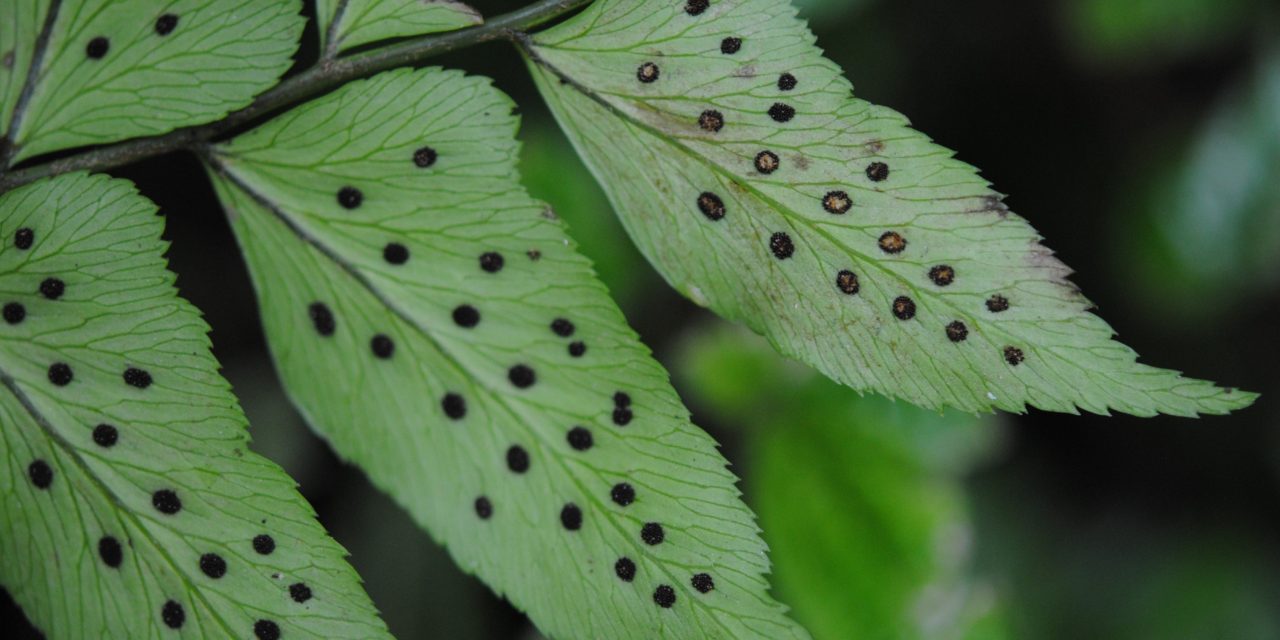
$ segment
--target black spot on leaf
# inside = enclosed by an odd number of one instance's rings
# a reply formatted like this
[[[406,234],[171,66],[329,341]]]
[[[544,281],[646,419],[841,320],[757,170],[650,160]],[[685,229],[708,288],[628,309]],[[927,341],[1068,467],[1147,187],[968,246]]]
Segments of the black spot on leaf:
[[[687,0],[685,7],[686,13],[692,16],[697,16],[705,12],[709,5],[709,0]]]
[[[252,545],[255,551],[262,555],[269,555],[275,550],[276,546],[274,539],[269,534],[259,534],[253,538]]]
[[[92,433],[92,437],[95,443],[102,447],[107,448],[114,446],[118,439],[118,429],[112,425],[103,423],[96,426]]]
[[[725,216],[726,212],[725,206],[722,200],[715,194],[708,192],[702,192],[697,199],[697,205],[699,209],[705,217],[712,221],[717,221],[721,219]]]
[[[712,591],[715,587],[713,578],[708,573],[699,573],[692,576],[691,581],[691,585],[699,592],[704,594]]]
[[[531,387],[536,381],[536,376],[534,370],[530,367],[524,364],[517,364],[509,369],[508,374],[509,381],[516,387],[522,389]]]
[[[254,631],[255,635],[258,640],[278,640],[281,636],[281,631],[277,623],[269,620],[261,619],[254,623]]]
[[[755,167],[758,172],[764,174],[771,174],[777,170],[780,166],[780,158],[774,153],[768,150],[759,152],[756,156],[754,162]]]
[[[182,627],[185,621],[185,612],[182,606],[177,602],[173,600],[168,600],[163,606],[161,612],[162,620],[167,627],[174,629],[178,629]]]
[[[674,604],[676,600],[676,593],[672,587],[664,584],[657,587],[654,592],[653,596],[654,602],[663,608],[671,608]]]
[[[651,546],[657,545],[663,542],[665,538],[665,532],[661,524],[654,522],[648,522],[642,526],[641,533],[641,539],[647,544]]]
[[[837,274],[836,283],[839,290],[848,295],[854,295],[860,292],[860,283],[857,275],[853,272],[849,270],[842,270]]]
[[[788,122],[793,119],[796,113],[794,108],[789,105],[782,103],[775,103],[769,108],[768,113],[771,118],[777,122],[782,123]]]
[[[997,294],[990,297],[986,302],[986,306],[989,311],[993,313],[998,313],[1003,312],[1009,309],[1010,303],[1008,299],[1001,295]]]
[[[388,336],[384,334],[376,334],[370,341],[370,348],[375,357],[382,359],[389,359],[394,353],[395,348],[394,341]]]
[[[142,369],[130,367],[123,372],[122,377],[125,383],[131,386],[141,389],[146,389],[152,384],[153,380],[150,373]]]
[[[413,161],[416,166],[420,168],[428,168],[434,165],[438,158],[437,152],[432,148],[428,146],[424,146],[415,150],[413,157]]]
[[[617,504],[621,506],[629,506],[635,499],[635,490],[629,483],[623,482],[613,486],[611,490],[611,499]]]
[[[907,245],[907,242],[899,233],[890,231],[885,233],[880,236],[878,242],[879,246],[885,253],[894,254],[901,253]]]
[[[699,128],[709,132],[717,132],[721,130],[725,123],[724,118],[722,113],[716,110],[705,110],[700,115],[698,119]]]
[[[591,433],[587,428],[580,426],[575,426],[568,431],[566,437],[567,441],[572,448],[579,451],[585,451],[589,449],[593,446],[593,437]]]
[[[154,491],[152,498],[153,507],[158,511],[167,515],[173,515],[178,513],[182,508],[182,503],[179,497],[175,491],[167,489]]]
[[[54,472],[50,465],[45,461],[41,459],[37,459],[29,464],[28,469],[28,473],[30,480],[35,487],[39,489],[48,489],[53,481],[54,477]]]
[[[844,214],[851,208],[852,202],[848,194],[844,191],[837,190],[826,193],[822,200],[823,208],[828,212],[834,214]]]
[[[568,351],[571,356],[576,358],[584,355],[586,351],[586,346],[584,342],[576,341],[568,345]]]
[[[173,32],[179,21],[179,16],[172,14],[164,14],[157,19],[154,28],[156,33],[161,36],[166,36]]]
[[[207,553],[200,557],[199,564],[201,571],[210,578],[218,579],[224,576],[227,570],[227,565],[225,560],[219,555],[212,553]]]
[[[1011,346],[1006,346],[1003,351],[1004,357],[1007,363],[1013,366],[1017,366],[1023,362],[1025,358],[1024,352],[1019,348]]]
[[[901,320],[909,320],[915,317],[916,313],[916,306],[913,300],[906,296],[899,296],[892,302],[892,310],[894,315]]]
[[[615,572],[618,578],[626,582],[632,582],[636,574],[636,566],[633,561],[626,557],[621,557],[615,563]]]
[[[328,337],[333,335],[336,329],[336,321],[332,312],[327,305],[321,302],[314,302],[308,306],[308,314],[316,331],[322,336]]]
[[[957,343],[962,342],[967,339],[968,333],[968,329],[964,322],[956,320],[950,323],[946,326],[946,334],[949,340]]]
[[[345,186],[340,188],[337,194],[337,202],[343,207],[350,210],[359,207],[363,201],[363,194],[359,189],[349,186]]]
[[[304,603],[312,598],[313,594],[309,586],[303,583],[296,583],[289,586],[288,588],[291,599],[298,603]]]
[[[384,260],[390,264],[395,265],[403,265],[409,258],[409,251],[403,244],[392,242],[385,245],[383,252]]]
[[[619,426],[625,426],[631,422],[634,416],[632,410],[626,407],[616,407],[612,413],[612,421]]]
[[[65,284],[62,280],[55,278],[47,278],[41,282],[39,289],[40,293],[48,299],[55,300],[61,297],[65,291]]]
[[[480,321],[480,315],[477,309],[470,305],[464,304],[455,308],[452,313],[452,317],[456,325],[465,328],[472,328],[478,325]]]
[[[557,335],[563,337],[568,337],[572,336],[575,330],[574,324],[570,321],[564,318],[556,318],[550,325],[551,330]]]
[[[95,60],[102,59],[108,52],[110,48],[110,41],[105,37],[99,36],[90,40],[85,49],[87,57]]]
[[[791,91],[796,87],[798,82],[796,77],[790,73],[783,73],[779,78],[777,84],[778,88],[782,91]]]
[[[513,472],[520,474],[524,473],[529,469],[530,463],[530,459],[526,450],[522,447],[518,445],[513,445],[507,450],[506,457],[507,467]]]
[[[890,171],[888,165],[882,162],[873,162],[867,166],[865,171],[868,178],[874,182],[880,182],[885,180],[889,177]]]
[[[580,529],[582,525],[583,514],[578,506],[572,503],[566,503],[563,507],[560,513],[560,520],[565,529],[571,531],[576,531]]]
[[[5,303],[3,310],[3,315],[4,319],[8,324],[13,325],[20,323],[25,319],[26,315],[25,307],[21,304],[16,302]]]
[[[117,568],[122,564],[123,558],[123,550],[119,541],[115,538],[111,536],[105,536],[99,539],[98,548],[98,552],[100,557],[104,564],[111,568]]]
[[[741,49],[742,43],[742,39],[735,37],[728,37],[723,39],[720,45],[720,49],[723,54],[730,55],[737,53]]]
[[[638,67],[636,74],[638,80],[643,83],[651,83],[656,81],[660,76],[660,69],[654,62],[645,62]]]
[[[951,285],[955,280],[956,274],[954,269],[948,265],[938,265],[931,268],[928,275],[931,281],[936,285],[941,287]]]
[[[48,370],[47,375],[50,382],[57,386],[67,386],[73,379],[73,372],[69,365],[59,362],[51,365]]]
[[[34,239],[34,232],[32,229],[23,227],[19,229],[15,232],[14,245],[18,250],[27,250],[33,245]]]
[[[475,499],[474,504],[474,509],[478,517],[484,520],[488,519],[492,516],[493,508],[491,501],[486,496],[480,496]]]
[[[781,261],[790,258],[794,253],[795,248],[792,240],[789,235],[783,232],[777,232],[771,235],[769,243],[769,247],[774,256]]]
[[[626,408],[631,406],[632,401],[629,395],[622,391],[616,391],[613,397],[613,400],[615,407],[622,408]]]
[[[441,402],[442,408],[446,416],[454,420],[458,420],[462,418],[466,415],[467,409],[465,399],[457,393],[449,392],[444,395]]]
[[[502,269],[505,261],[501,254],[494,252],[486,252],[479,257],[479,263],[482,270],[489,273],[496,273]]]

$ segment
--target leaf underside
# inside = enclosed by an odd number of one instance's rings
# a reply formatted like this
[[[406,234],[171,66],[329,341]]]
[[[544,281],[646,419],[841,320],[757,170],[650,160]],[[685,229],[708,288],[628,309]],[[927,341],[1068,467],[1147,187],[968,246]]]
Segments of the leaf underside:
[[[299,0],[137,0],[104,2],[100,0],[3,0],[0,7],[0,133],[14,149],[13,162],[49,151],[160,134],[177,128],[209,122],[249,103],[255,95],[275,84],[289,66],[304,24]]]
[[[340,546],[327,536],[289,477],[274,464],[249,451],[245,419],[208,348],[207,328],[196,309],[177,296],[163,258],[162,219],[127,181],[73,173],[0,195],[0,296],[4,320],[0,325],[0,540],[0,580],[36,625],[52,638],[259,637],[373,638],[389,637]]]
[[[788,2],[761,0],[600,0],[572,19],[538,35],[527,49],[531,69],[552,110],[609,195],[633,239],[673,286],[695,301],[768,337],[775,347],[855,389],[871,390],[931,408],[950,406],[972,411],[1041,409],[1068,412],[1195,415],[1226,412],[1249,405],[1256,396],[1141,364],[1067,278],[1070,271],[1044,247],[1033,227],[1007,209],[976,171],[910,128],[904,116],[852,97],[850,85],[836,65],[824,57]]]
[[[642,346],[546,205],[531,199],[518,184],[515,105],[483,79],[432,69],[384,73],[304,105],[209,153],[210,171],[250,266],[270,346],[286,388],[311,425],[402,504],[458,561],[525,612],[549,636],[596,638],[806,637],[767,594],[768,558],[756,526],[711,438],[693,425],[662,369]]]
[[[359,46],[389,39],[449,31],[482,23],[482,19],[479,13],[465,4],[451,0],[316,0],[317,14],[322,49],[335,53]]]

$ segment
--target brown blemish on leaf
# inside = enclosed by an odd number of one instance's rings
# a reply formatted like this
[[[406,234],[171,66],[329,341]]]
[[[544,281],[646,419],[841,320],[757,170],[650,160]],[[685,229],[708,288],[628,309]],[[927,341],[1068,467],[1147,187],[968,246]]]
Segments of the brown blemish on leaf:
[[[799,170],[804,171],[808,169],[810,165],[810,161],[802,154],[796,154],[790,158]]]
[[[874,154],[881,154],[884,149],[884,143],[878,140],[874,140],[869,142],[865,146],[870,152]]]
[[[735,77],[744,78],[755,78],[758,74],[758,69],[756,65],[751,64],[745,65],[735,70],[732,75]]]
[[[531,249],[526,252],[527,257],[532,261],[537,261],[541,258],[542,254],[540,250],[535,249]]]
[[[13,50],[8,50],[3,56],[0,60],[0,65],[7,69],[12,69],[14,65],[15,61],[15,54]]]

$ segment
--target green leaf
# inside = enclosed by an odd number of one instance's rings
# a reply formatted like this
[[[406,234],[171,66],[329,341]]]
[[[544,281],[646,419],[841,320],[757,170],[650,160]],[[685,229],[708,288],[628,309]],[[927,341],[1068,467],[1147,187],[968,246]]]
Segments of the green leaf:
[[[312,426],[397,500],[454,555],[460,567],[481,577],[554,638],[805,637],[767,594],[768,559],[753,519],[711,438],[691,424],[663,369],[639,342],[549,209],[519,187],[513,103],[482,79],[432,69],[383,73],[289,112],[208,154],[215,182],[251,269],[271,349],[288,391]],[[635,566],[620,579],[616,566]]]
[[[0,195],[0,294],[5,322],[0,327],[0,511],[0,580],[35,623],[51,638],[108,638],[176,637],[175,626],[191,637],[270,637],[274,628],[285,638],[364,638],[389,637],[338,544],[328,537],[288,476],[274,464],[248,450],[245,418],[209,351],[208,330],[196,309],[177,296],[163,258],[162,217],[127,181],[73,173]]]
[[[780,596],[794,607],[794,616],[819,638],[960,638],[982,626],[1000,627],[1000,620],[991,620],[996,599],[990,586],[971,575],[972,535],[961,476],[997,442],[994,422],[952,412],[943,415],[877,397],[863,397],[778,356],[760,338],[724,327],[686,335],[675,369],[688,383],[691,400],[719,424],[731,425],[742,434],[743,469],[777,567],[773,581]]]
[[[1139,415],[1221,413],[1249,405],[1255,396],[1135,363],[1136,353],[1112,339],[1113,332],[1067,278],[1070,270],[1041,245],[1034,229],[1008,209],[974,170],[908,127],[905,117],[855,98],[836,65],[823,57],[789,4],[772,0],[714,1],[600,0],[572,19],[538,35],[528,48],[533,73],[559,121],[604,187],[635,241],[673,286],[696,302],[767,336],[780,350],[859,390],[872,390],[928,407],[1022,411],[1029,405],[1056,411],[1126,412]]]
[[[358,46],[392,38],[421,35],[452,30],[480,24],[482,19],[479,13],[465,4],[451,0],[317,0],[316,4],[322,48],[330,55]]]
[[[14,161],[55,150],[165,133],[176,128],[208,122],[249,103],[255,95],[275,84],[290,64],[304,23],[299,0],[140,0],[105,2],[98,0],[5,0],[0,6],[0,119],[0,150],[11,144]],[[0,152],[0,172],[9,159]]]

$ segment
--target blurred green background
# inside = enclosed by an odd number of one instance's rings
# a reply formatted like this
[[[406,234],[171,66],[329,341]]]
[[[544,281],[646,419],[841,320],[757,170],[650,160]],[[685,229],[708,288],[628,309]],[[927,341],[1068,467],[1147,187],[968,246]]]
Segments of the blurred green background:
[[[1280,638],[1280,315],[1280,10],[1264,0],[799,0],[826,53],[846,69],[861,97],[903,111],[921,129],[979,168],[1044,235],[1117,331],[1150,362],[1264,393],[1258,405],[1233,417],[1194,420],[1052,415],[982,417],[933,414],[839,388],[674,294],[635,251],[595,184],[551,121],[512,48],[496,43],[441,59],[437,63],[491,76],[522,105],[525,184],[559,211],[636,328],[668,368],[699,423],[721,440],[773,550],[776,593],[819,638],[1205,638]],[[402,638],[537,638],[523,617],[467,576],[402,513],[307,430],[282,394],[264,348],[249,281],[215,199],[192,158],[174,155],[120,171],[163,207],[181,290],[207,314],[218,354],[252,421],[256,448],[291,471],[360,572],[393,632]],[[523,2],[492,0],[472,3],[491,16]]]

